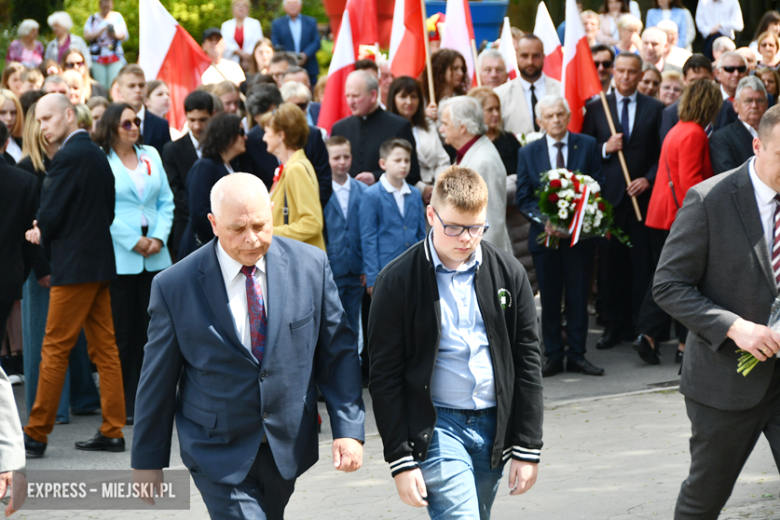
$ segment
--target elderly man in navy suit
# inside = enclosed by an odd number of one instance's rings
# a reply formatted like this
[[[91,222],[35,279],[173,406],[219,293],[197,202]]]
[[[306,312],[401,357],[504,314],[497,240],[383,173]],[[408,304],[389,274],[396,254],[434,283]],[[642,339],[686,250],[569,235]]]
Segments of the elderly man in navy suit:
[[[302,0],[284,0],[283,5],[286,15],[276,19],[272,22],[272,33],[271,38],[274,46],[281,46],[287,51],[294,52],[298,57],[300,66],[306,69],[309,74],[311,85],[316,84],[319,73],[319,67],[316,57],[316,53],[320,47],[320,37],[317,27],[317,23],[314,18],[301,14],[302,6]]]
[[[545,225],[539,222],[538,198],[535,194],[541,184],[541,174],[555,168],[562,168],[589,176],[602,185],[604,181],[596,138],[567,131],[571,115],[567,101],[559,95],[545,95],[535,106],[537,124],[547,132],[544,137],[520,149],[518,163],[516,200],[518,208],[531,217],[531,229],[529,235],[529,250],[532,254],[539,285],[542,308],[542,333],[547,359],[543,368],[543,376],[548,377],[564,371],[564,357],[567,361],[566,371],[603,376],[604,370],[591,364],[585,358],[588,322],[587,307],[588,286],[595,250],[594,239],[580,241],[571,248],[569,235],[554,229],[548,220]],[[561,300],[565,293],[569,349],[565,352],[561,332]],[[536,243],[536,237],[543,232],[558,236],[560,240],[559,247],[552,249]]]
[[[154,278],[149,309],[151,319],[137,401],[132,460],[136,482],[161,483],[161,468],[169,466],[172,427],[175,416],[182,455],[213,519],[282,519],[297,477],[318,460],[317,415],[317,386],[327,402],[333,433],[333,462],[336,469],[348,472],[361,467],[365,417],[356,336],[349,327],[325,252],[300,242],[273,236],[272,204],[264,183],[253,175],[240,173],[224,177],[212,188],[210,219],[216,239]]]

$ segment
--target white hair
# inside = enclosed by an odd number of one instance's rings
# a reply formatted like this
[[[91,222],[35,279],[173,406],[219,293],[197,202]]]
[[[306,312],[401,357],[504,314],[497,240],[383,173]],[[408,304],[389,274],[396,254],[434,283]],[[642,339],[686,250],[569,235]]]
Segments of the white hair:
[[[280,89],[281,96],[285,102],[292,97],[296,97],[304,99],[308,102],[311,102],[311,90],[302,84],[291,80],[284,83]]]
[[[542,119],[542,113],[543,109],[555,106],[561,103],[569,115],[571,112],[570,107],[567,100],[562,96],[555,94],[547,94],[538,101],[535,107],[535,115],[537,119]]]
[[[713,52],[723,52],[732,51],[736,50],[736,46],[733,40],[726,36],[721,36],[714,40],[712,47]]]
[[[51,14],[47,19],[47,24],[52,28],[57,25],[64,29],[69,31],[73,27],[73,23],[72,19],[68,13],[64,11],[58,11]]]
[[[676,23],[672,20],[668,19],[669,20],[662,20],[655,26],[659,29],[667,33],[667,36],[672,35],[679,34],[679,29]]]
[[[218,218],[226,199],[235,202],[244,202],[260,196],[266,203],[270,204],[270,196],[266,186],[257,176],[247,173],[236,172],[236,173],[225,176],[215,183],[210,192],[210,199],[211,213]]]
[[[484,120],[484,114],[482,106],[480,102],[474,98],[466,96],[460,96],[447,99],[440,104],[439,119],[446,109],[450,108],[450,118],[453,125],[465,127],[467,133],[475,136],[484,134],[487,130]]]
[[[283,5],[286,5],[291,2],[296,2],[301,4],[303,3],[302,0],[284,0],[283,3]]]
[[[739,98],[740,95],[743,89],[748,88],[760,93],[763,93],[766,98],[767,94],[766,89],[762,80],[756,76],[750,76],[750,75],[741,79],[737,87],[735,94],[735,98]]]
[[[18,37],[24,37],[30,34],[33,30],[40,29],[38,22],[32,19],[27,19],[22,21],[18,27],[17,32]]]
[[[478,60],[478,69],[481,71],[484,59],[492,58],[493,59],[498,59],[506,66],[504,59],[500,52],[496,49],[486,49],[479,55]]]
[[[643,27],[642,21],[638,18],[632,15],[627,13],[622,15],[618,18],[617,25],[618,29],[626,29],[637,28],[637,31],[641,31]]]
[[[741,54],[737,52],[732,50],[733,51],[728,51],[723,53],[720,57],[717,64],[718,68],[722,67],[723,61],[727,58],[737,58],[741,60],[744,66],[747,66],[747,62]]]
[[[364,81],[365,87],[365,91],[369,93],[372,91],[379,91],[379,83],[377,78],[364,70],[355,70],[348,75],[347,80],[348,81],[350,77],[361,77]]]

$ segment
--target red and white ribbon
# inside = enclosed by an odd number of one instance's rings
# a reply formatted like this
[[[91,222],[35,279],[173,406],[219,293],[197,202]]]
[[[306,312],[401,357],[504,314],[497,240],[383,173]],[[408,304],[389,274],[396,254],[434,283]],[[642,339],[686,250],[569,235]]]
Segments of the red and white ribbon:
[[[589,188],[586,184],[582,183],[580,184],[581,190],[581,196],[576,205],[573,218],[568,231],[571,237],[570,247],[573,247],[579,240],[584,220],[586,207],[588,202],[589,194]]]

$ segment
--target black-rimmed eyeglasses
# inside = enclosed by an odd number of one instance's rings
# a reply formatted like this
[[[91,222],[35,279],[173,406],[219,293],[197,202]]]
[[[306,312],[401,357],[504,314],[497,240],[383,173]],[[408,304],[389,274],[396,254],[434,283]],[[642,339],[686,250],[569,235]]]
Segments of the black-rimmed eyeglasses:
[[[476,238],[484,235],[489,228],[489,224],[487,222],[483,225],[462,226],[460,225],[448,225],[444,223],[435,208],[432,209],[442,225],[445,236],[458,237],[462,235],[464,231],[468,230],[469,235]]]

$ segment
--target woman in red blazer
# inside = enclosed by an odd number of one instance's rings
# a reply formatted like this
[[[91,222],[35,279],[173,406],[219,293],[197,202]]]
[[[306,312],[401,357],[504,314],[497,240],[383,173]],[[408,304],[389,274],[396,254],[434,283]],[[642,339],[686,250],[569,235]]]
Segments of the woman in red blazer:
[[[654,259],[654,270],[672,224],[689,188],[699,183],[713,175],[710,159],[708,137],[704,129],[712,123],[719,112],[723,101],[719,87],[710,80],[702,79],[689,84],[679,103],[679,121],[666,136],[659,160],[658,169],[646,217],[645,224],[649,228]],[[668,336],[671,319],[653,300],[651,283],[640,311],[638,329],[641,333],[633,345],[643,361],[652,364],[660,364],[655,338],[661,339]],[[680,343],[675,360],[681,363],[687,332],[684,326],[676,322],[676,332]]]

